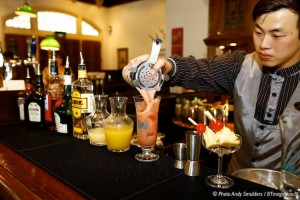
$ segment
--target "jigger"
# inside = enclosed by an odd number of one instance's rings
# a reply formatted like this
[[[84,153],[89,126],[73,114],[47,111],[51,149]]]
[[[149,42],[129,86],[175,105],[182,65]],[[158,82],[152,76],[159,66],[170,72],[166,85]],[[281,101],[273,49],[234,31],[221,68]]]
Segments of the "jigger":
[[[185,134],[186,138],[187,154],[187,160],[184,169],[184,174],[188,175],[189,176],[198,176],[200,172],[200,164],[199,160],[201,147],[202,135],[203,134],[200,134],[196,131],[187,131]]]
[[[173,148],[175,156],[174,167],[180,169],[184,169],[186,160],[186,144],[184,143],[175,143],[173,146]]]

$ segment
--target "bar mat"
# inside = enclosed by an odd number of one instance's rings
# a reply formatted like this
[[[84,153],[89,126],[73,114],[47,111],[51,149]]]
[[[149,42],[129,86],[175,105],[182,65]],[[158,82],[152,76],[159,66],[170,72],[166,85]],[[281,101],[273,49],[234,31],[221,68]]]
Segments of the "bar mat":
[[[0,139],[0,141],[15,150],[20,151],[28,149],[35,148],[47,145],[50,145],[63,142],[74,140],[76,140],[75,138],[58,134],[45,129],[35,129],[29,128],[21,124],[13,124],[9,125],[1,126]],[[9,130],[11,131],[6,131]]]
[[[88,199],[159,199],[220,199],[224,198],[237,199],[255,199],[263,197],[263,199],[274,199],[278,198],[276,194],[280,195],[279,191],[234,177],[235,184],[232,188],[225,190],[217,190],[206,185],[205,179],[208,175],[215,174],[216,170],[204,167],[201,170],[200,176],[196,177],[191,177],[184,175],[182,170],[175,169],[173,166],[174,159],[163,156],[157,161],[149,163],[138,162],[134,157],[136,153],[140,152],[140,149],[132,145],[129,151],[122,153],[115,153],[108,151],[106,146],[98,147],[90,145],[88,140],[81,140],[71,137],[60,136],[47,130],[35,129],[29,129],[21,125],[11,125],[1,126],[0,141],[6,144],[73,189],[77,191]],[[242,196],[234,198],[234,195],[239,195],[239,191]]]
[[[193,177],[187,176],[183,174],[179,176],[175,177],[171,179],[167,182],[156,187],[146,191],[142,191],[139,195],[135,194],[135,196],[124,198],[124,199],[133,199],[154,200],[177,199],[181,199],[196,200],[203,199],[207,200],[212,199],[240,199],[251,200],[260,198],[265,200],[266,199],[274,200],[275,199],[284,199],[279,196],[283,194],[280,191],[261,185],[249,182],[239,178],[233,177],[234,183],[234,187],[227,189],[217,189],[207,186],[205,180],[206,177],[213,174],[217,174],[215,170],[209,168],[203,167],[199,176]]]
[[[69,186],[80,192],[88,198],[120,199],[152,186],[169,178],[180,175],[183,171],[173,168],[173,159],[164,157],[155,162],[145,163],[135,160],[134,155],[141,150],[132,145],[130,151],[121,153],[115,153],[108,151],[106,146],[102,147],[91,146],[88,141],[74,140],[58,144],[24,151],[23,154]]]

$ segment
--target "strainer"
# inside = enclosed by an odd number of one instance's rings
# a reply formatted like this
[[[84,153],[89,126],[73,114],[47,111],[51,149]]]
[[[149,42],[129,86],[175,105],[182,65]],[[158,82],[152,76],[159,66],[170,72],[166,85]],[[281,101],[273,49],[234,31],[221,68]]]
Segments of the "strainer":
[[[161,68],[155,75],[151,74],[152,67],[157,61],[160,49],[162,45],[162,40],[160,39],[154,39],[152,45],[152,49],[151,54],[149,60],[146,61],[136,66],[132,66],[128,68],[125,67],[123,70],[123,76],[124,80],[133,86],[142,89],[149,91],[150,90],[154,90],[159,91],[165,80],[168,80],[168,76],[163,74]]]

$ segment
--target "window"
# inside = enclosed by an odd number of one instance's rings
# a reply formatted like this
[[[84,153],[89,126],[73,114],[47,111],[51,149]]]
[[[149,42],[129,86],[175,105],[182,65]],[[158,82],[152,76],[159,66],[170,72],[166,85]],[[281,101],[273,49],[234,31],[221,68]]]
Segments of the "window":
[[[99,34],[99,33],[96,29],[86,22],[84,21],[82,21],[82,35],[98,36]]]
[[[61,13],[55,12],[48,12],[44,11],[42,12],[38,12],[37,14],[38,26],[38,30],[44,31],[59,32],[63,32],[67,33],[76,34],[76,18],[73,16]]]
[[[27,29],[31,29],[30,17],[28,16],[16,16],[12,18],[5,21],[5,26],[7,27],[20,28]]]
[[[37,22],[38,30],[41,31],[59,32],[63,32],[71,34],[79,34],[90,36],[99,36],[99,31],[94,27],[85,21],[81,21],[81,32],[77,33],[77,18],[71,15],[66,14],[57,12],[43,11],[41,11],[37,13]],[[24,29],[31,29],[31,22],[29,17],[25,16],[15,16],[15,17],[8,19],[4,22],[6,27],[10,27]]]

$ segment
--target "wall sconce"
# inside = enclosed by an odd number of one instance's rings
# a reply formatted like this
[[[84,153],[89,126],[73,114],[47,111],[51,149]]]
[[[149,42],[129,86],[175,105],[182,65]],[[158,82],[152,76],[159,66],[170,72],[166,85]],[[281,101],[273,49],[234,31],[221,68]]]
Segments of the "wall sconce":
[[[41,41],[40,46],[41,49],[44,50],[58,51],[60,49],[60,45],[58,41],[55,39],[53,35],[47,35],[46,38]]]
[[[60,45],[58,41],[57,41],[53,35],[47,35],[45,39],[42,40],[40,44],[40,48],[43,50],[47,50],[48,52],[48,73],[50,74],[51,55],[51,52],[58,51],[60,49]]]
[[[108,26],[108,33],[111,34],[112,34],[112,26]]]
[[[17,9],[15,12],[15,14],[19,15],[23,15],[28,16],[32,18],[36,18],[37,16],[36,14],[31,7],[27,2],[27,0],[25,0],[23,4],[19,7]]]

